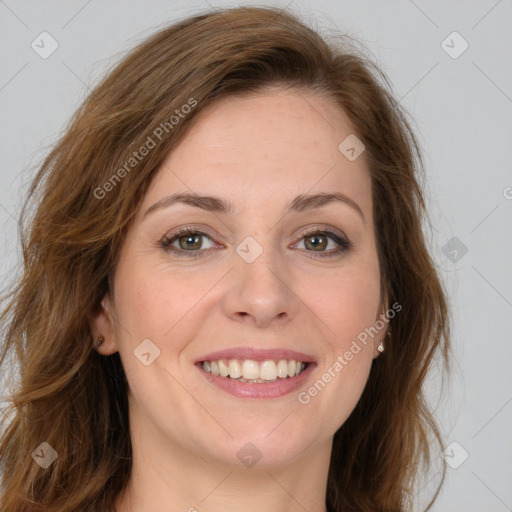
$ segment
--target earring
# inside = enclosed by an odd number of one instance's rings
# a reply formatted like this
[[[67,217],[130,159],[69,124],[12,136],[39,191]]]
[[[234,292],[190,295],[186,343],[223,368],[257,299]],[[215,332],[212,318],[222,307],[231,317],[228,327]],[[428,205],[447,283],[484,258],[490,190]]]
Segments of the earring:
[[[101,336],[97,339],[96,348],[97,348],[103,343],[104,339],[104,338],[105,337]]]
[[[382,340],[376,349],[381,353],[385,350],[384,346],[384,342]],[[386,334],[387,337],[390,337],[391,333],[391,329],[389,327],[388,330]]]

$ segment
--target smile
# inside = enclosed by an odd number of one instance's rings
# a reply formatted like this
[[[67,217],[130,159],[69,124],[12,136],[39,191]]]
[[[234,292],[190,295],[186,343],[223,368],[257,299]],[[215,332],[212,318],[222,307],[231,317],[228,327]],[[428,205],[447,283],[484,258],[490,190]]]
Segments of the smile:
[[[197,361],[194,365],[207,382],[220,390],[238,398],[253,399],[276,399],[295,392],[304,387],[316,366],[316,362],[312,360],[306,361],[294,359],[286,359],[284,354],[280,353],[279,358],[271,359],[268,353],[265,359],[261,358],[262,354],[252,355],[259,359],[239,359],[231,354],[232,358],[213,358]],[[300,354],[294,353],[295,358]],[[309,356],[302,355],[305,359]]]
[[[218,359],[220,360],[206,361],[202,361],[202,369],[206,372],[218,376],[231,379],[240,382],[263,383],[274,382],[280,379],[285,379],[294,377],[299,375],[305,370],[307,363],[299,361],[282,359],[278,360],[271,360],[257,361],[249,359],[240,360],[238,359]]]

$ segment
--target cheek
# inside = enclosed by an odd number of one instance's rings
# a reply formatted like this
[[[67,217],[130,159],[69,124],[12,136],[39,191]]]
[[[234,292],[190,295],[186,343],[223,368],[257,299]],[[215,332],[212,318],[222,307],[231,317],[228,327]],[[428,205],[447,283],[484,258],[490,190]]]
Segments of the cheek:
[[[116,333],[119,352],[132,394],[140,407],[144,408],[150,404],[159,402],[162,414],[180,406],[184,398],[179,392],[175,395],[170,393],[164,402],[160,402],[161,394],[160,390],[172,388],[174,381],[172,377],[175,373],[181,352],[193,337],[200,323],[196,316],[202,312],[202,299],[212,285],[211,280],[212,276],[184,275],[177,272],[172,273],[157,266],[142,265],[135,260],[130,261],[127,257],[116,273],[116,287],[115,310],[117,321]],[[149,365],[145,366],[143,354],[148,352]]]
[[[321,416],[326,415],[330,418],[329,422],[336,428],[346,420],[359,400],[367,381],[373,360],[374,350],[373,338],[376,334],[374,327],[379,314],[380,300],[380,275],[377,256],[365,258],[353,257],[343,268],[324,274],[302,279],[301,294],[308,297],[308,303],[316,317],[320,319],[321,326],[328,326],[321,331],[325,334],[324,357],[321,362],[317,378],[312,387],[306,389],[299,399],[300,403],[314,402]]]
[[[310,303],[314,305],[314,312],[329,329],[322,329],[325,335],[324,356],[320,362],[317,376],[309,388],[304,389],[298,397],[299,403],[311,408],[308,416],[317,417],[333,433],[347,420],[360,398],[366,385],[373,361],[374,350],[372,335],[368,334],[375,323],[380,303],[380,289],[378,275],[371,271],[339,273],[336,280],[331,276],[325,284],[329,286],[328,292],[316,291]]]
[[[380,305],[380,277],[377,263],[369,262],[367,265],[349,266],[320,275],[302,277],[301,296],[308,297],[307,303],[317,317],[325,323],[331,336],[328,337],[337,348],[343,349],[350,340],[354,339],[367,328],[373,326],[377,318]]]
[[[171,268],[166,268],[161,265],[143,265],[136,260],[131,261],[125,260],[124,265],[119,267],[116,277],[116,316],[123,322],[118,330],[120,338],[120,350],[133,350],[143,339],[150,338],[160,350],[168,355],[179,353],[193,335],[194,331],[201,325],[200,317],[205,314],[204,309],[216,284],[222,276],[222,272],[212,271],[202,272]]]

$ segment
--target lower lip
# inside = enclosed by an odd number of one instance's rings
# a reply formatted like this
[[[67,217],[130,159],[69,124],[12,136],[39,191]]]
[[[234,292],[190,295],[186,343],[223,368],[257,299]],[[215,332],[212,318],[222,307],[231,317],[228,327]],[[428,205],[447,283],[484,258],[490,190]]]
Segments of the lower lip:
[[[303,385],[310,375],[316,365],[315,363],[308,363],[307,367],[300,375],[267,383],[246,383],[234,380],[229,378],[218,376],[203,370],[201,363],[196,365],[199,370],[206,378],[211,383],[223,390],[239,398],[258,398],[263,399],[278,398],[297,390]]]

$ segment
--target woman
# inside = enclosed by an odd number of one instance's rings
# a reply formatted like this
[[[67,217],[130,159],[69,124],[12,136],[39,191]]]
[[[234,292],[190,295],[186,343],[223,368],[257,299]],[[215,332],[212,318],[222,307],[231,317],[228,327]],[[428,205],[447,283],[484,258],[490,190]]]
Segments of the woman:
[[[240,7],[195,16],[160,31],[136,48],[94,89],[36,175],[26,205],[37,204],[32,219],[22,213],[24,270],[3,313],[4,336],[2,362],[16,354],[20,379],[13,391],[0,445],[3,469],[2,511],[102,511],[219,510],[410,511],[416,478],[429,459],[431,435],[441,444],[439,432],[422,396],[422,386],[436,352],[448,363],[449,327],[445,296],[421,230],[425,207],[420,182],[420,157],[414,135],[377,68],[342,45],[330,45],[291,14],[271,8]]]

